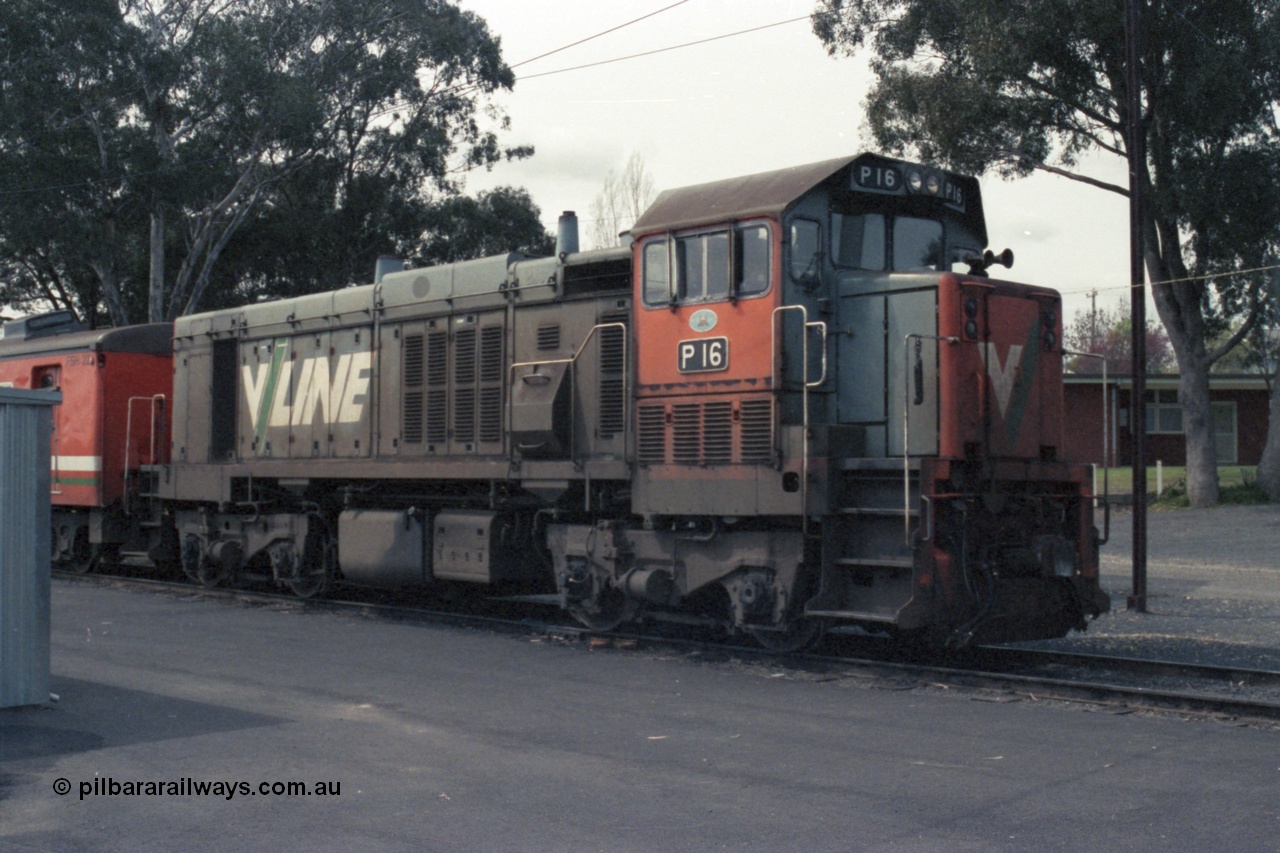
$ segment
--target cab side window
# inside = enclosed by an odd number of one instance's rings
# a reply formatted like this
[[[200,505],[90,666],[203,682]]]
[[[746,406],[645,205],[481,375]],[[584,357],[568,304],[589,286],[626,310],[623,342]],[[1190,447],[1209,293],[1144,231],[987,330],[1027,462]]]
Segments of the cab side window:
[[[650,307],[720,301],[761,295],[770,289],[772,262],[770,226],[763,223],[753,223],[732,228],[654,239],[645,244],[642,251],[643,275],[642,301]]]
[[[669,266],[669,249],[667,240],[655,240],[645,245],[643,256],[643,299],[647,305],[665,305],[671,301]]]
[[[727,231],[700,234],[679,238],[677,244],[678,295],[681,302],[710,300],[727,297],[729,293],[729,236]]]
[[[813,220],[797,219],[790,224],[790,274],[795,281],[803,283],[817,282],[820,273],[822,248],[821,241],[821,226]]]
[[[853,215],[832,214],[832,254],[834,262],[840,267],[875,271],[884,270],[886,238],[885,219],[883,214],[873,213]]]
[[[933,220],[899,216],[894,219],[893,238],[893,269],[900,271],[936,270],[940,268],[944,257],[943,242],[943,229],[941,223]]]
[[[768,291],[771,265],[770,255],[769,228],[762,224],[737,228],[735,244],[735,292],[740,296],[749,296],[761,294]]]

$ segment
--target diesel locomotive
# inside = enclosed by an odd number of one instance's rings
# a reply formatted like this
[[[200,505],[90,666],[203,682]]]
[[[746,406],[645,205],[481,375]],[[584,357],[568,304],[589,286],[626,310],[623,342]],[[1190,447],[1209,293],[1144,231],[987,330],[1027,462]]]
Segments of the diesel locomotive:
[[[964,643],[1045,638],[1082,628],[1110,605],[1098,582],[1098,544],[1089,467],[1064,459],[1062,309],[1055,290],[994,279],[990,267],[1013,259],[990,252],[977,180],[936,168],[865,154],[663,192],[634,225],[626,247],[581,251],[567,215],[555,257],[500,256],[435,267],[381,272],[373,284],[181,318],[162,332],[170,381],[130,391],[126,406],[101,377],[127,354],[108,350],[113,332],[87,343],[83,332],[47,338],[33,363],[30,342],[5,332],[0,359],[30,368],[3,379],[32,386],[55,351],[97,346],[81,371],[65,369],[57,384],[97,380],[111,415],[84,428],[118,430],[102,439],[103,490],[55,538],[55,554],[81,562],[98,553],[146,554],[208,585],[264,578],[309,597],[337,582],[381,586],[469,584],[553,600],[590,628],[606,629],[639,617],[717,622],[779,650],[802,647],[833,625]]]

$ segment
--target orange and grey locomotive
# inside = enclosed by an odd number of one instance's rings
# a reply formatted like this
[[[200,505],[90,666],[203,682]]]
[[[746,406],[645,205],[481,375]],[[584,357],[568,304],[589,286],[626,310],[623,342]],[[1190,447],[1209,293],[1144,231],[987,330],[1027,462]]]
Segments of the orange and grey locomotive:
[[[171,457],[150,478],[188,575],[210,584],[257,576],[311,596],[335,581],[394,586],[460,583],[540,593],[594,628],[646,617],[717,621],[775,648],[801,647],[829,626],[847,626],[961,642],[1061,636],[1109,607],[1098,581],[1098,542],[1088,467],[1064,460],[1061,300],[1053,290],[993,279],[987,241],[977,181],[948,172],[870,154],[664,192],[633,226],[628,247],[579,252],[570,222],[554,258],[507,255],[437,267],[389,272],[367,286],[181,318],[175,325]]]

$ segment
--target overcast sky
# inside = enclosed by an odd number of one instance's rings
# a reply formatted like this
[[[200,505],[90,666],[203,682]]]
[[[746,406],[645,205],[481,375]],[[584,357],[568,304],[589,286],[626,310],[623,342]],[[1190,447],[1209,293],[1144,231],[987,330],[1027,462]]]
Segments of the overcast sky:
[[[461,6],[480,15],[502,42],[504,56],[519,78],[513,91],[496,99],[512,120],[503,144],[532,144],[538,152],[530,159],[467,178],[470,193],[500,185],[523,186],[530,191],[551,231],[561,210],[577,210],[585,236],[589,209],[611,168],[620,172],[632,150],[640,152],[659,190],[813,162],[871,150],[863,122],[863,102],[872,77],[861,59],[829,58],[807,22],[814,0],[684,0],[656,0],[458,0]],[[1009,183],[991,175],[981,178],[991,249],[1013,248],[1016,259],[1013,271],[1001,277],[1053,287],[1065,293],[1067,317],[1090,304],[1086,294],[1097,288],[1099,307],[1128,302],[1128,207],[1123,197],[1056,176],[1039,175]],[[1128,182],[1123,162],[1099,156],[1082,166],[1089,175],[1122,185]],[[575,70],[563,70],[759,28],[766,28],[705,43]],[[654,12],[652,17],[544,58],[526,61]]]

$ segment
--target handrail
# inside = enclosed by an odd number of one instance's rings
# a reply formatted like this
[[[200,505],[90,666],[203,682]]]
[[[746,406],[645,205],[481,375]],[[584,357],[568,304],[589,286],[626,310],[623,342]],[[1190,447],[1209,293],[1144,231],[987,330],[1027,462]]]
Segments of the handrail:
[[[625,322],[616,321],[593,325],[586,338],[570,358],[513,363],[508,367],[510,391],[507,402],[509,424],[513,415],[515,379],[514,372],[516,368],[537,367],[561,364],[570,365],[571,371],[576,369],[576,364],[597,332],[609,328],[618,328],[623,334],[623,420],[625,434],[630,432],[631,388],[629,342],[627,338],[628,326]],[[576,464],[576,417],[576,376],[571,375],[570,394],[570,460]]]
[[[958,336],[941,336],[916,333],[909,333],[904,337],[903,390],[903,479],[904,503],[904,535],[906,547],[911,548],[911,531],[910,512],[911,508],[910,487],[910,418],[911,396],[911,357],[910,348],[914,339],[918,347],[922,340],[930,340],[955,344],[961,342]],[[932,536],[931,528],[928,537]],[[921,491],[924,498],[923,485]]]
[[[778,316],[785,311],[797,311],[801,313],[803,327],[802,340],[802,426],[801,490],[801,509],[802,525],[807,529],[808,514],[809,468],[810,443],[809,424],[809,389],[818,387],[825,383],[827,376],[827,346],[828,328],[825,321],[809,321],[806,306],[796,304],[775,307],[771,317],[771,381],[776,391],[782,391],[783,382],[778,369],[779,350],[777,340]],[[812,328],[821,331],[822,347],[822,373],[816,381],[809,379],[809,333]],[[776,411],[770,429],[776,425],[778,415]],[[771,444],[776,442],[776,432],[771,438]]]
[[[130,397],[127,403],[126,425],[124,459],[122,473],[124,487],[122,494],[123,509],[126,514],[130,511],[128,481],[130,470],[130,451],[132,443],[132,430],[133,410],[134,402],[150,402],[150,429],[148,462],[138,464],[158,464],[156,435],[157,407],[163,408],[166,398],[162,393],[150,396],[140,396]]]
[[[1103,464],[1103,484],[1104,534],[1099,543],[1100,545],[1108,543],[1109,538],[1110,507],[1109,492],[1109,462],[1111,453],[1109,424],[1108,389],[1108,358],[1103,354],[1074,351],[1063,349],[1063,355],[1097,359],[1102,362],[1103,372],[1102,392]],[[1094,500],[1096,505],[1097,497],[1095,492]]]

